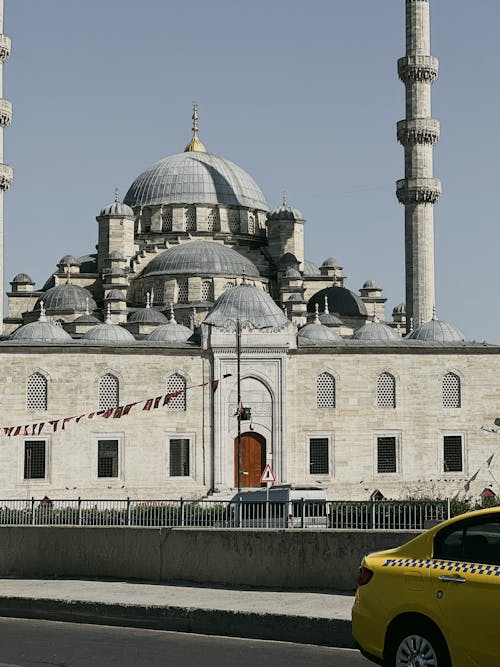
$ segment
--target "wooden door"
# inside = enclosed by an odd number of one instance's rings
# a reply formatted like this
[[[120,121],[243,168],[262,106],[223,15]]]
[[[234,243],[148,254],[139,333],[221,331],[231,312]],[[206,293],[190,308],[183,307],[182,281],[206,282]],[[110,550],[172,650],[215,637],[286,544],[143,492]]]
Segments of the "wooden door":
[[[249,474],[241,474],[241,487],[256,487],[260,486],[260,479],[266,463],[266,441],[264,437],[259,434],[251,432],[241,433],[241,471]],[[238,439],[236,438],[234,442],[234,469],[235,489],[238,485],[237,477],[238,461]]]

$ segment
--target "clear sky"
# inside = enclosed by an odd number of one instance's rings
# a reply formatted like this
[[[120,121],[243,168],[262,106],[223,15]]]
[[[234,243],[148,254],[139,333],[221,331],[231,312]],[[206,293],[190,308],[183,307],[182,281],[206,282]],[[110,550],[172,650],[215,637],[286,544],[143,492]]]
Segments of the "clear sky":
[[[236,162],[255,178],[273,209],[286,189],[289,203],[301,209],[306,217],[306,256],[315,263],[334,255],[344,268],[350,289],[358,290],[365,280],[374,279],[384,288],[389,318],[394,305],[404,300],[403,208],[394,196],[395,181],[403,176],[403,149],[395,140],[395,123],[404,116],[404,87],[397,79],[396,59],[404,54],[404,0],[51,0],[5,0],[5,31],[13,40],[13,54],[4,68],[4,96],[14,103],[14,121],[5,133],[5,161],[15,167],[15,184],[5,197],[5,284],[18,272],[28,272],[40,288],[64,254],[82,255],[93,251],[97,237],[96,216],[103,205],[112,201],[115,187],[124,195],[134,178],[157,159],[182,151],[191,134],[191,102],[199,102],[200,136],[208,151]],[[442,137],[435,151],[435,175],[443,181],[443,196],[435,208],[437,316],[456,324],[470,339],[500,342],[500,302],[498,294],[500,139],[499,119],[500,3],[496,0],[432,0],[432,53],[440,59],[440,78],[433,88],[433,116],[441,121]]]

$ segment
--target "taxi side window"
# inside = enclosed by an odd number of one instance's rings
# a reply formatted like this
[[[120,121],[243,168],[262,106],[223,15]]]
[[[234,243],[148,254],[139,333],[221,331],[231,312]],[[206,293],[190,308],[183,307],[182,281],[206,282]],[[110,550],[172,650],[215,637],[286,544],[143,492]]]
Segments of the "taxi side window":
[[[481,520],[461,522],[445,528],[436,535],[434,547],[434,557],[439,559],[496,565],[500,565],[500,519],[493,520],[488,516]]]

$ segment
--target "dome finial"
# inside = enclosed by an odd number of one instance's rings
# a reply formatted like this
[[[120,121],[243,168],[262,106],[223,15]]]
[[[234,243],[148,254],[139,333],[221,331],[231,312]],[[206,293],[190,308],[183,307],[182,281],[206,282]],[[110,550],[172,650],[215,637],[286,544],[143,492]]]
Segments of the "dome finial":
[[[329,310],[328,299],[327,295],[325,293],[324,302],[324,314],[329,314]]]
[[[170,308],[170,317],[169,322],[173,324],[177,323],[176,322],[174,312],[174,307],[173,303],[171,303]]]
[[[146,309],[149,309],[150,307],[150,293],[148,290],[147,294],[146,303]]]
[[[71,284],[71,267],[69,263],[65,265],[66,280],[66,284]]]
[[[119,203],[120,202],[119,193],[119,189],[117,188],[115,188],[115,192],[114,201],[115,203]]]
[[[112,324],[111,315],[111,306],[109,302],[107,305],[107,310],[105,323],[108,324]]]
[[[85,310],[85,315],[90,315],[89,308],[89,301],[88,297],[86,297],[85,302],[86,305]]]
[[[436,307],[434,303],[432,315],[432,319],[433,321],[437,320],[436,309]]]
[[[193,102],[193,112],[192,116],[193,124],[192,128],[193,134],[191,141],[187,144],[185,148],[185,152],[207,152],[205,147],[203,143],[199,140],[198,135],[198,116],[197,112],[198,106],[196,102]]]
[[[287,192],[285,191],[283,191],[283,207],[287,207]]]
[[[40,303],[40,311],[39,322],[46,322],[47,320],[45,312],[45,309],[43,299]]]
[[[315,317],[314,322],[315,324],[319,324],[321,323],[319,317],[319,305],[316,301],[315,308]]]
[[[246,276],[244,268],[242,271],[242,284],[246,284]]]

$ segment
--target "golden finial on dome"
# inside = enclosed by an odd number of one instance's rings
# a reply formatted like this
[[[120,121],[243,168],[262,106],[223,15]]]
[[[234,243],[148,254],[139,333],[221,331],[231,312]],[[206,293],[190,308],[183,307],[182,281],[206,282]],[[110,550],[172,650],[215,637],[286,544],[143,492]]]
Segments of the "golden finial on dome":
[[[203,143],[199,140],[198,135],[198,124],[197,103],[193,103],[193,114],[192,116],[193,124],[192,128],[193,134],[191,141],[187,144],[185,148],[185,152],[207,152],[205,147]]]

